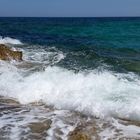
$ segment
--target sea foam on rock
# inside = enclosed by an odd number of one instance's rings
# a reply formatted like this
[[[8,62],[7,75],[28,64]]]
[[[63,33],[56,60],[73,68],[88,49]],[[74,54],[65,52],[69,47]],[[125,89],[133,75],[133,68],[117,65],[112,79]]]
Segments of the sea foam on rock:
[[[15,60],[22,61],[22,52],[20,51],[14,51],[9,48],[5,45],[4,44],[0,44],[0,60]]]

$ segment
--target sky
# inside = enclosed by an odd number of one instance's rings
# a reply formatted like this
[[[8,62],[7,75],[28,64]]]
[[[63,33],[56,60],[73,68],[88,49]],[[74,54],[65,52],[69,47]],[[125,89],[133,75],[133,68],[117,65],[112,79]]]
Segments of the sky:
[[[140,16],[140,0],[0,0],[0,16],[7,17],[34,17],[101,17],[130,16]]]

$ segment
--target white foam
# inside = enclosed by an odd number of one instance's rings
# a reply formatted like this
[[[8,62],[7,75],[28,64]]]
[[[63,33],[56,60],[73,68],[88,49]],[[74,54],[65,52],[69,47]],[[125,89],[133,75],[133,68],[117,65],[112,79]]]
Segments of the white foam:
[[[106,128],[102,131],[99,133],[99,137],[100,136],[102,140],[115,139],[119,139],[117,140],[121,139],[125,139],[123,138],[130,139],[139,139],[140,127],[133,125],[134,124],[130,125],[126,124],[127,125],[123,124],[121,124],[121,123],[117,121],[119,120],[114,119],[112,119],[112,124],[111,126]]]
[[[69,119],[68,114],[72,116],[71,112],[63,110],[51,110],[45,107],[45,108],[42,106],[35,106],[37,107],[29,106],[25,107],[25,106],[21,109],[23,110],[17,110],[14,112],[6,110],[6,112],[2,114],[0,121],[0,131],[6,135],[2,136],[1,135],[1,139],[6,137],[7,138],[10,140],[19,140],[19,138],[24,137],[24,139],[30,139],[30,135],[33,135],[29,126],[31,123],[38,122],[42,122],[46,120],[47,119],[52,121],[51,125],[48,131],[47,128],[45,132],[46,134],[47,132],[47,136],[40,135],[42,136],[42,139],[53,140],[51,139],[56,139],[60,138],[64,140],[67,140],[67,136],[70,131],[74,130],[75,126],[75,125],[73,126],[70,122],[69,124]],[[79,119],[77,116],[76,120]],[[9,129],[4,129],[7,128]],[[8,112],[10,113],[7,113]],[[57,130],[59,131],[56,131]],[[60,133],[61,132],[63,133]],[[57,137],[59,138],[56,138]]]
[[[20,71],[12,66],[3,64],[0,68],[0,95],[8,96],[16,98],[22,103],[24,104],[32,102],[41,100],[47,104],[52,105],[60,109],[67,109],[72,110],[79,111],[86,114],[92,115],[103,118],[109,116],[113,116],[117,117],[133,119],[140,120],[140,83],[139,76],[135,81],[132,79],[136,78],[136,75],[130,74],[126,75],[120,74],[115,75],[114,73],[108,71],[100,72],[96,71],[96,70],[86,74],[87,73],[80,72],[76,74],[73,72],[66,69],[63,69],[59,67],[49,67],[43,72],[37,72],[33,73],[26,77],[23,77]],[[131,76],[130,82],[127,78],[130,79]]]
[[[17,45],[21,45],[22,43],[20,40],[11,38],[9,37],[4,37],[4,38],[0,36],[0,44],[10,44]]]
[[[65,54],[61,51],[60,51],[54,47],[53,46],[53,51],[50,51],[49,49],[46,51],[42,48],[43,49],[38,48],[41,46],[31,46],[31,48],[37,48],[35,49],[29,49],[23,50],[24,54],[23,59],[27,61],[34,62],[38,62],[38,63],[42,62],[46,64],[51,64],[49,63],[54,64],[55,64],[61,61],[61,60],[65,58]],[[47,46],[46,46],[46,48],[50,48]]]

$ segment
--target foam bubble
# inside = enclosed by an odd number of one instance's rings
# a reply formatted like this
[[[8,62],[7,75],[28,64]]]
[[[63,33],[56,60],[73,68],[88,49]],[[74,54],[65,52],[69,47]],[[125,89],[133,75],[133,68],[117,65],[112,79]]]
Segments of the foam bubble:
[[[0,44],[8,44],[21,45],[22,43],[20,40],[11,38],[9,37],[4,37],[4,38],[0,36]]]
[[[26,104],[32,102],[41,100],[47,104],[52,105],[60,109],[65,109],[79,111],[83,113],[96,116],[101,118],[110,117],[110,116],[140,120],[140,81],[138,75],[130,74],[115,74],[109,71],[98,72],[97,70],[92,71],[88,73],[81,72],[75,73],[72,71],[58,67],[48,67],[45,71],[41,72],[36,72],[24,77],[22,74],[22,72],[12,66],[2,64],[5,66],[0,68],[0,95],[13,97],[18,99],[21,103]],[[138,77],[134,82],[134,78]]]

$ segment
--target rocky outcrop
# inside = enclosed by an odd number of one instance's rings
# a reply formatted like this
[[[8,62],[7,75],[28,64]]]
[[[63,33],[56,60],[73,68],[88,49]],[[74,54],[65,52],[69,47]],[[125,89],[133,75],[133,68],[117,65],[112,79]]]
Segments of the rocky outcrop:
[[[7,61],[12,60],[22,61],[22,52],[18,51],[14,51],[12,50],[8,47],[6,45],[0,44],[0,60],[9,60]]]

